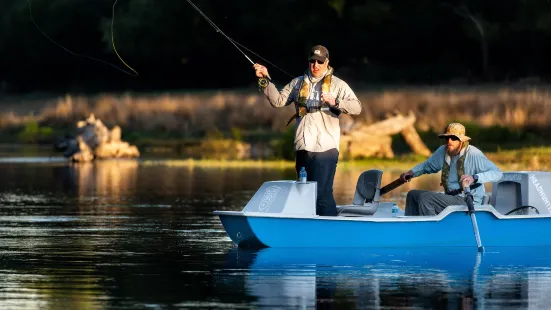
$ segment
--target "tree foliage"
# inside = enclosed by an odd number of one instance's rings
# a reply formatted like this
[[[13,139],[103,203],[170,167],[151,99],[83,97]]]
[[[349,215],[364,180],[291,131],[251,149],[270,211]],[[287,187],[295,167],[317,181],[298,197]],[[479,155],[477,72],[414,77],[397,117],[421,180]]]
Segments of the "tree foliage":
[[[294,76],[304,72],[308,50],[315,44],[323,44],[329,48],[336,74],[357,85],[390,84],[440,84],[458,80],[470,83],[514,81],[528,77],[549,80],[551,47],[551,2],[544,0],[450,0],[442,1],[336,0],[220,1],[194,0],[195,4],[226,34],[252,51],[245,50],[246,54],[255,61],[267,64],[272,77],[281,84],[291,80],[280,68]],[[41,90],[86,91],[131,89],[182,89],[251,87],[255,82],[252,66],[235,47],[194,10],[186,0],[119,0],[115,9],[114,38],[111,37],[112,0],[31,0],[32,17],[29,13],[29,2],[20,0],[1,0],[0,5],[0,82],[4,91],[28,91]],[[64,47],[76,53],[99,58],[126,69],[113,50],[113,38],[118,53],[126,63],[139,72],[139,76],[132,77],[102,63],[68,53],[45,37],[40,30]],[[33,17],[40,29],[33,26]]]

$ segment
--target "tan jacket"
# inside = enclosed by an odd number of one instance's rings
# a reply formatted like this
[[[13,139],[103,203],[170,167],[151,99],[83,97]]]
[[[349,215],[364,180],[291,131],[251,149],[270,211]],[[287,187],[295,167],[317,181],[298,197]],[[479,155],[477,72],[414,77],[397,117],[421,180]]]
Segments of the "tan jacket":
[[[297,118],[295,130],[295,151],[302,150],[313,152],[323,152],[335,148],[339,151],[340,135],[340,126],[338,117],[333,113],[329,111],[314,110],[302,117]],[[339,99],[339,109],[344,113],[354,115],[358,115],[361,111],[361,104],[352,90],[347,83],[335,76],[332,75],[330,91],[333,96]],[[272,106],[277,108],[289,105],[298,101],[299,88],[303,78],[303,76],[294,79],[279,92],[272,82],[264,89],[264,93]],[[321,105],[321,88],[323,80],[316,83],[312,83],[307,101],[308,108],[319,108]],[[298,110],[296,103],[294,111]]]

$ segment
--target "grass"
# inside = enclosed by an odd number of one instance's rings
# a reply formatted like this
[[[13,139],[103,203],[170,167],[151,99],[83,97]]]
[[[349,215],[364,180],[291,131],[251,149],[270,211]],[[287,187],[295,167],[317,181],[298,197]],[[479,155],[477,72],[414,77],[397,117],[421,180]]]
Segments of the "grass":
[[[146,160],[142,161],[142,165],[160,165],[172,167],[189,167],[191,168],[195,166],[209,168],[272,168],[277,169],[294,168],[294,162],[281,160],[266,161],[246,160],[200,160],[194,159],[172,160],[166,160]]]
[[[537,147],[535,148],[527,148],[515,150],[500,151],[486,154],[489,159],[502,166],[508,168],[508,170],[538,170],[551,171],[551,147]]]
[[[296,162],[289,160],[221,160],[199,159],[171,159],[167,160],[163,159],[146,159],[141,162],[145,165],[161,165],[175,167],[191,167],[195,166],[202,167],[229,168],[294,168]],[[363,168],[376,167],[377,169],[404,168],[416,162],[412,160],[408,161],[397,159],[365,159],[367,160],[345,161],[340,161],[338,165],[340,169],[345,169]]]
[[[536,170],[551,171],[551,147],[542,147],[540,148],[532,148],[495,152],[488,152],[484,154],[504,171],[523,170]],[[228,168],[294,168],[294,161],[288,160],[269,160],[265,161],[259,160],[206,160],[187,159],[183,160],[144,160],[143,165],[163,165],[177,167],[191,167]],[[368,159],[349,161],[340,161],[338,164],[338,169],[348,170],[363,169],[398,170],[406,171],[424,160],[423,156],[409,155],[403,155],[393,159]]]
[[[164,156],[158,157],[154,154],[145,154],[141,158],[142,165],[161,165],[173,167],[199,167],[224,169],[245,168],[290,169],[294,168],[294,160],[224,160],[202,159],[190,159],[168,158]],[[504,171],[529,170],[551,171],[551,147],[535,147],[512,150],[503,150],[495,152],[485,152],[485,155]],[[406,171],[410,169],[415,165],[423,161],[425,157],[412,154],[404,154],[392,159],[380,159],[376,158],[348,161],[339,161],[338,166],[339,170],[373,169]],[[0,145],[0,157],[29,156],[61,156],[61,153],[55,153],[50,146],[30,145]]]

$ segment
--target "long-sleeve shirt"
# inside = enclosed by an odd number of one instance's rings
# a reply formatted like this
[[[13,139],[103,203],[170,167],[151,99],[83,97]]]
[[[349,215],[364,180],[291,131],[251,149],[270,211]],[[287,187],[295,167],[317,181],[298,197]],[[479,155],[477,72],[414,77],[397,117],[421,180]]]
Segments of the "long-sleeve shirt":
[[[476,147],[469,145],[467,147],[464,164],[464,173],[473,176],[478,176],[478,183],[495,182],[499,181],[503,175],[500,169],[492,162]],[[446,146],[442,145],[425,161],[417,165],[411,169],[415,177],[425,174],[430,174],[438,172],[442,170],[446,154]],[[456,165],[458,159],[461,155],[455,155],[450,160],[450,171],[448,179],[449,190],[460,189]],[[476,188],[471,191],[473,195],[475,204],[480,205],[485,194],[485,189],[483,185]]]
[[[295,151],[302,150],[313,152],[323,152],[335,148],[339,151],[340,137],[340,126],[338,116],[330,111],[324,111],[316,110],[313,112],[309,113],[302,117],[298,117],[296,122],[294,143]],[[361,111],[361,103],[347,83],[335,76],[332,76],[331,81],[330,92],[334,97],[339,99],[339,109],[343,113],[354,115],[358,115]],[[264,93],[272,106],[277,108],[283,107],[299,101],[299,90],[303,77],[294,78],[290,83],[288,83],[280,92],[272,82],[264,89]],[[319,82],[310,84],[307,102],[308,108],[318,108],[322,106],[321,97],[321,87],[323,83],[323,78]],[[298,111],[298,105],[295,105],[295,111]]]

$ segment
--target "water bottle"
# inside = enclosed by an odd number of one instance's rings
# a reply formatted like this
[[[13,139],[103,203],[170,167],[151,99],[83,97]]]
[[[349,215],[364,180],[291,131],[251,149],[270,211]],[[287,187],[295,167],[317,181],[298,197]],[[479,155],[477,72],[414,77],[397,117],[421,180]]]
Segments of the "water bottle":
[[[303,183],[307,182],[307,174],[305,168],[306,167],[302,167],[299,173],[299,182]]]
[[[395,203],[394,203],[392,207],[392,217],[397,217],[398,213],[399,213],[399,209]]]

